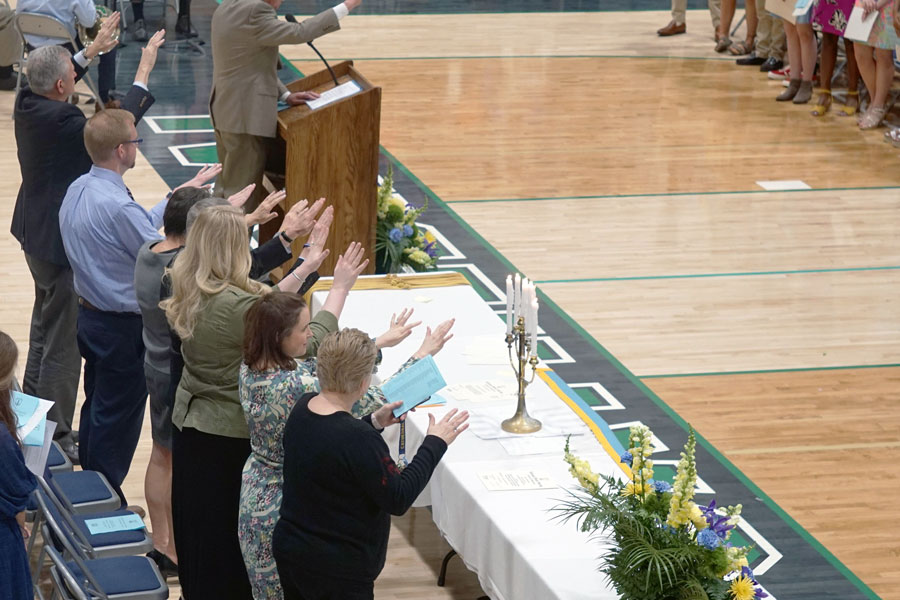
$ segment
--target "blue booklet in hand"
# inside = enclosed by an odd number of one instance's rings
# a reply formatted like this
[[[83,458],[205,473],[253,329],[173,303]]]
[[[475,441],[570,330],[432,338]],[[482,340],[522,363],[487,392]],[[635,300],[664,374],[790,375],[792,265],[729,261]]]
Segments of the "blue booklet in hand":
[[[403,401],[402,405],[393,411],[394,417],[399,417],[413,408],[425,402],[432,394],[447,386],[432,356],[427,356],[393,377],[381,386],[382,391],[389,403]]]

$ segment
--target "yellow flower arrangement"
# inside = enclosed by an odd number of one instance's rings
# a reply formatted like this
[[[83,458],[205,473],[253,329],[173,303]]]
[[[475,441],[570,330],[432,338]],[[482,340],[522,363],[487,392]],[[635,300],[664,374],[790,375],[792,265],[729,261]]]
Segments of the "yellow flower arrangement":
[[[756,591],[752,579],[743,575],[741,575],[732,580],[729,590],[735,600],[753,600],[756,596]]]
[[[677,473],[675,478],[667,521],[668,526],[677,528],[690,522],[694,522],[696,505],[692,500],[694,495],[697,478],[695,452],[696,440],[693,430],[691,429],[685,449],[677,466]]]

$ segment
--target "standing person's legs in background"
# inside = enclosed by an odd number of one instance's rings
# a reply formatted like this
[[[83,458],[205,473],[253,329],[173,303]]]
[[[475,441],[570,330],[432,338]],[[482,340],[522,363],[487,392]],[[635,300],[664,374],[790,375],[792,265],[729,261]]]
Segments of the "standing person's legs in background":
[[[32,312],[29,348],[22,386],[26,394],[53,401],[48,418],[58,424],[54,436],[70,459],[78,460],[77,447],[72,436],[72,423],[76,406],[77,388],[80,376],[81,362],[76,338],[78,307],[71,268],[53,264],[25,254],[25,258],[34,282],[35,299]]]
[[[686,16],[687,0],[672,0],[671,4],[672,8],[671,13],[672,19],[668,25],[656,32],[660,36],[669,36],[686,33]]]
[[[745,16],[746,36],[745,40],[731,45],[728,51],[735,56],[745,55],[754,52],[757,33],[758,23],[758,18],[756,4],[756,0],[745,0]]]

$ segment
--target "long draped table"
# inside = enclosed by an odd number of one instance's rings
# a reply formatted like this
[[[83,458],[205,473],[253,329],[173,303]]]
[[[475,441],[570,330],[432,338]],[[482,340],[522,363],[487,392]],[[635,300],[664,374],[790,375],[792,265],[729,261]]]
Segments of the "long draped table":
[[[608,548],[604,539],[580,532],[573,521],[561,523],[552,512],[577,486],[562,458],[563,444],[554,453],[510,455],[496,439],[480,439],[470,430],[463,433],[450,448],[435,471],[429,487],[416,504],[431,504],[433,520],[448,543],[477,575],[485,592],[494,600],[605,599],[618,597],[598,570],[598,559]],[[420,346],[427,325],[433,327],[447,318],[456,318],[453,337],[435,359],[448,385],[504,378],[515,381],[510,365],[471,364],[465,352],[475,343],[494,343],[505,351],[505,324],[469,285],[444,285],[429,274],[436,287],[396,288],[396,279],[361,278],[358,287],[388,289],[355,289],[349,296],[340,319],[341,327],[357,327],[375,336],[386,330],[391,314],[412,306],[416,310],[412,320],[424,322],[409,338],[395,348],[386,349],[378,375],[387,378]],[[460,402],[448,396],[446,406],[422,408],[408,415],[406,430],[407,457],[411,459],[426,433],[429,412],[438,418],[451,408],[466,409],[473,413],[515,412],[516,402],[514,395],[507,400],[486,402]],[[488,491],[479,478],[479,472],[523,469],[543,472],[560,486],[550,490]],[[567,421],[573,451],[590,462],[595,473],[618,474],[622,471],[586,423]],[[527,389],[527,405],[533,416],[552,415],[571,409],[541,376]],[[385,437],[396,457],[399,426],[385,431]],[[324,301],[325,291],[312,293],[313,313]]]

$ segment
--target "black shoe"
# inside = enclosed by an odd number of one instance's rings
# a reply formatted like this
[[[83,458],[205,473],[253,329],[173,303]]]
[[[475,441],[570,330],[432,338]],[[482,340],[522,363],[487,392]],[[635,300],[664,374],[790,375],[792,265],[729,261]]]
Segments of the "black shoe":
[[[146,29],[144,19],[139,19],[134,21],[134,39],[137,41],[143,42],[148,40],[148,37]]]
[[[17,82],[17,76],[14,74],[8,77],[0,78],[0,90],[6,91],[10,91],[14,90]]]
[[[757,66],[761,65],[765,63],[767,59],[765,59],[756,55],[755,52],[751,52],[749,55],[738,59],[736,59],[736,64],[742,66]]]
[[[56,440],[66,457],[71,461],[73,465],[79,465],[78,445],[77,444],[71,435],[67,435]]]
[[[146,556],[155,562],[160,572],[165,579],[178,577],[178,567],[169,557],[155,549],[154,549],[146,554]]]
[[[197,31],[192,28],[189,15],[183,15],[178,17],[175,28],[176,34],[178,34],[188,38],[194,37],[198,37]]]
[[[762,72],[768,72],[780,69],[784,66],[784,62],[773,57],[768,57],[761,65],[759,69]]]

